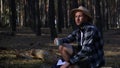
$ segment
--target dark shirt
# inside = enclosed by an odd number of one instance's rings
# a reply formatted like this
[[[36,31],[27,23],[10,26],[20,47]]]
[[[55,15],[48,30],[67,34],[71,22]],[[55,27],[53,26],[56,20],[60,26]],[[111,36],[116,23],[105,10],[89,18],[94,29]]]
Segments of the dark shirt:
[[[90,63],[91,68],[96,68],[100,66],[102,62],[103,64],[104,62],[104,57],[103,44],[103,40],[101,34],[97,28],[95,28],[97,27],[93,25],[88,23],[84,23],[79,26],[81,27],[77,29],[72,32],[71,34],[64,38],[60,38],[62,39],[58,40],[62,43],[60,44],[66,43],[70,43],[76,41],[78,45],[80,48],[80,49],[77,54],[76,54],[72,57],[70,59],[70,63],[73,64],[74,64],[80,61],[84,58],[88,60]]]

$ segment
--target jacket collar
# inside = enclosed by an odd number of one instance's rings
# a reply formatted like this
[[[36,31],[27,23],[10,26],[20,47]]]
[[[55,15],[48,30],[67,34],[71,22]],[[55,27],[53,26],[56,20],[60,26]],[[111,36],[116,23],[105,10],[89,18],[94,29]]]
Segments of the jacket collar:
[[[92,24],[88,22],[84,22],[78,26],[80,28],[78,29],[83,29],[84,27],[85,26],[90,25]]]

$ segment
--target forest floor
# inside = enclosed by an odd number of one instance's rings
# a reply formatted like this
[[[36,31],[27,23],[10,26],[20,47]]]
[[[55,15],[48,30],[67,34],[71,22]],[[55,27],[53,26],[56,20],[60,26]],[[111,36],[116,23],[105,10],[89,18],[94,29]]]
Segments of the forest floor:
[[[36,36],[33,31],[27,28],[23,29],[25,30],[21,29],[16,30],[18,31],[15,36],[11,36],[11,32],[10,34],[9,31],[5,31],[0,29],[0,68],[51,68],[51,64],[52,65],[55,63],[53,62],[45,62],[41,61],[41,59],[32,58],[31,60],[31,58],[27,58],[23,59],[24,58],[18,58],[16,55],[16,50],[20,51],[24,52],[22,51],[27,51],[33,49],[50,49],[57,50],[57,46],[54,45],[52,40],[50,38],[49,29],[42,29],[42,36]],[[112,30],[104,31],[104,39],[105,43],[104,47],[105,57],[106,62],[105,67],[116,68],[120,68],[120,57],[119,59],[120,55],[120,29],[116,29],[118,30]],[[63,33],[58,35],[58,37],[63,37],[67,35],[72,30],[63,29]],[[52,58],[51,60],[53,60]]]

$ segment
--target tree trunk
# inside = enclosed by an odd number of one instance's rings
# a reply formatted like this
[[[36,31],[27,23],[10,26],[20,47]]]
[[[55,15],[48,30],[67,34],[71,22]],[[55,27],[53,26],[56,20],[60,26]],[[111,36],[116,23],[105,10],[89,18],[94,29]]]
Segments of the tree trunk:
[[[57,7],[58,11],[58,21],[57,21],[58,33],[62,33],[62,28],[64,24],[64,18],[62,5],[62,0],[58,0],[57,3],[58,1],[58,9]]]
[[[109,21],[108,16],[109,16],[108,13],[109,10],[108,5],[108,1],[106,0],[104,1],[105,5],[105,10],[106,8],[105,15],[105,20],[106,24],[105,22],[106,30],[110,29],[109,28],[109,26],[108,19]]]
[[[57,35],[57,34],[55,26],[55,11],[54,0],[49,0],[49,4],[48,13],[48,20],[50,27],[51,36],[51,40],[54,40],[55,37],[56,39]]]
[[[12,29],[12,30],[13,35],[16,31],[16,24],[17,16],[16,9],[16,5],[15,0],[9,0],[11,13],[10,18],[11,18],[10,21],[10,25]]]
[[[81,0],[81,5],[84,6],[85,6],[85,0]]]
[[[63,0],[63,4],[64,12],[64,27],[67,28],[68,28],[68,15],[67,10],[68,12],[67,6],[68,8],[67,1],[65,0]]]
[[[27,22],[27,7],[28,3],[27,0],[24,0],[24,18],[23,25],[26,26],[28,25],[26,24]]]
[[[45,6],[45,27],[48,27],[49,26],[48,17],[48,4],[47,0],[44,0]]]
[[[37,35],[41,35],[41,26],[40,13],[39,4],[39,0],[36,0],[35,3],[36,7],[35,5],[36,11],[36,33]]]
[[[75,8],[78,8],[78,1],[76,0],[70,0],[70,11]],[[70,22],[72,26],[72,28],[73,30],[77,29],[76,25],[73,18],[71,16],[70,18]]]
[[[102,22],[101,19],[102,21],[101,17],[101,13],[100,8],[101,10],[100,4],[100,0],[96,0],[98,1],[94,0],[95,2],[95,21],[96,19],[95,23],[98,28],[102,34]]]
[[[3,7],[3,0],[1,0],[0,3],[0,9],[1,7],[0,12],[0,28],[2,25],[2,19]]]

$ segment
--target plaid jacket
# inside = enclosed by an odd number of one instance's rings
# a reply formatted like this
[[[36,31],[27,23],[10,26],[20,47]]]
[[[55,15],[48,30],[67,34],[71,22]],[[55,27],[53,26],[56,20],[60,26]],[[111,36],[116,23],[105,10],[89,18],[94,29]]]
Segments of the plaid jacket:
[[[95,26],[91,24],[85,23],[86,24],[82,24],[81,26],[82,27],[78,29],[73,31],[71,34],[64,38],[61,38],[60,40],[61,44],[65,43],[69,43],[75,41],[76,41],[79,47],[81,47],[78,53],[73,56],[70,60],[70,63],[73,64],[78,62],[84,58],[86,58],[90,63],[91,68],[96,68],[102,65],[100,64],[103,63],[104,65],[104,59],[103,44],[103,40],[101,36],[101,34]]]

